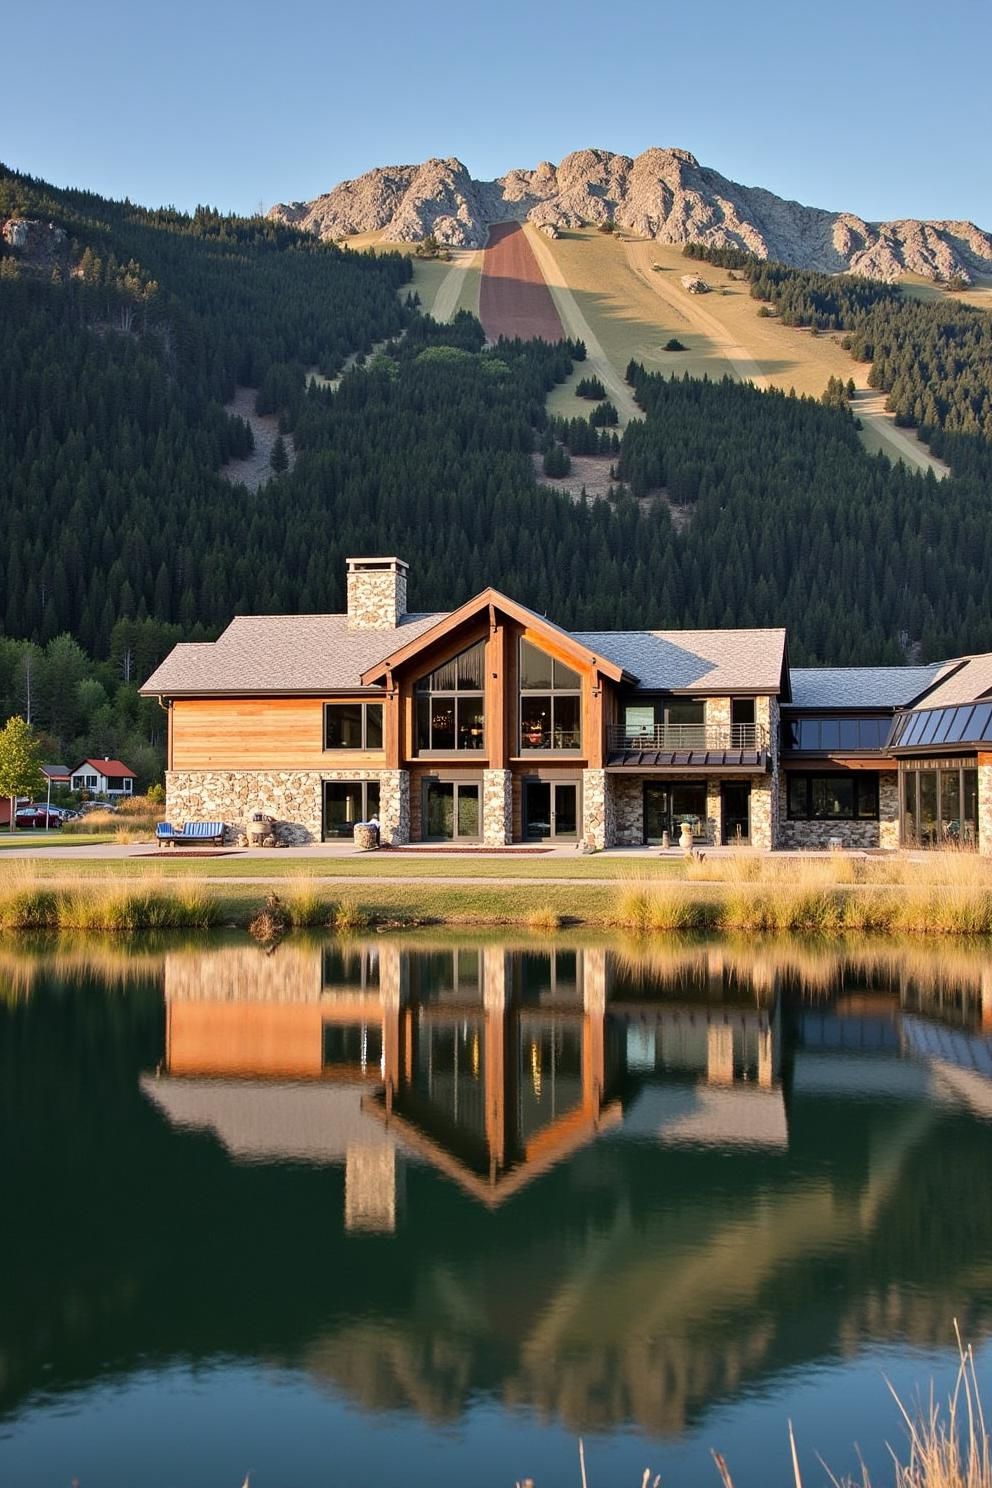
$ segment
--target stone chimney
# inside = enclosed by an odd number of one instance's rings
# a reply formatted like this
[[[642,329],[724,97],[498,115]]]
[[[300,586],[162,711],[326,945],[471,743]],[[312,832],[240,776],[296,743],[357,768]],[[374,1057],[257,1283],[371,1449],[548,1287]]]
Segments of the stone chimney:
[[[395,628],[406,613],[408,564],[395,557],[347,558],[347,612],[349,629],[382,630]]]

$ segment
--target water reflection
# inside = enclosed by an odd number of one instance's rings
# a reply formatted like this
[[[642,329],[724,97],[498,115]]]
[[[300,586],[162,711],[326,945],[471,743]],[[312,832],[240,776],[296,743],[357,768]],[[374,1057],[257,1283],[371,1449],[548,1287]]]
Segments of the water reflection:
[[[482,1395],[506,1412],[524,1406],[575,1431],[685,1432],[713,1404],[883,1341],[945,1347],[955,1318],[977,1343],[992,1322],[992,977],[984,948],[848,948],[725,943],[640,945],[378,938],[367,942],[289,940],[270,956],[246,943],[150,946],[137,958],[82,942],[0,955],[0,1150],[17,1224],[0,1241],[0,1411],[145,1368],[228,1358],[292,1365],[368,1410],[408,1410],[429,1423],[458,1418]]]

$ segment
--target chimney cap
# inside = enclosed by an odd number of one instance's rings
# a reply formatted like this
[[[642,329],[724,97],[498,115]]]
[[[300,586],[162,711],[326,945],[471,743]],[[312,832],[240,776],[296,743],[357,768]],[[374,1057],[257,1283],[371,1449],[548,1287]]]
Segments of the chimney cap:
[[[395,556],[375,556],[371,557],[350,557],[346,559],[347,568],[349,572],[383,570],[381,571],[398,570],[408,571],[409,566],[405,561]]]

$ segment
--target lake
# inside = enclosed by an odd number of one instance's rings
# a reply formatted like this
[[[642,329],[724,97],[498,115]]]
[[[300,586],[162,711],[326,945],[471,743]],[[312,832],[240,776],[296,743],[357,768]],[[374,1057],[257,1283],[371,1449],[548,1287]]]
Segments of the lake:
[[[817,1453],[839,1474],[857,1471],[857,1446],[880,1480],[904,1432],[886,1380],[908,1397],[953,1381],[956,1318],[987,1383],[992,1370],[992,960],[983,946],[595,939],[422,933],[366,940],[290,938],[269,953],[241,936],[118,943],[83,939],[0,944],[0,1078],[3,1221],[0,1237],[0,1485],[20,1488],[239,1488],[249,1470],[253,1488],[396,1484],[400,1488],[578,1486],[577,1440],[584,1437],[590,1488],[637,1488],[647,1466],[670,1488],[718,1484],[711,1448],[725,1455],[738,1488],[790,1485],[787,1421],[797,1433],[807,1487],[826,1481]]]

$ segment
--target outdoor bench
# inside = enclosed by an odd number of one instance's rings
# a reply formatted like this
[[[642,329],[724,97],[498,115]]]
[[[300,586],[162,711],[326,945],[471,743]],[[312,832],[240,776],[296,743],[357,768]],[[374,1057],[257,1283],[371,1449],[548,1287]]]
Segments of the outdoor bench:
[[[156,840],[159,845],[195,844],[206,844],[223,845],[226,827],[223,822],[215,821],[188,822],[179,828],[174,828],[171,823],[163,822],[156,825]]]

